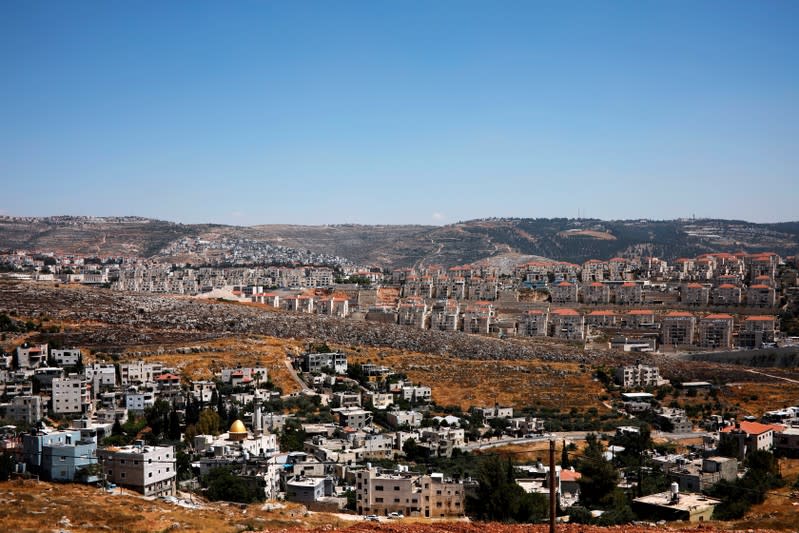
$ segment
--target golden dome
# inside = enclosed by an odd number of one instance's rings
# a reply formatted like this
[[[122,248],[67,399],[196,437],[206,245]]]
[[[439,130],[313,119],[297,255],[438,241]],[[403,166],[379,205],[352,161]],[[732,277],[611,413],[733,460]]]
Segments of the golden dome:
[[[235,420],[229,429],[229,433],[231,436],[236,435],[246,435],[248,431],[241,420]]]

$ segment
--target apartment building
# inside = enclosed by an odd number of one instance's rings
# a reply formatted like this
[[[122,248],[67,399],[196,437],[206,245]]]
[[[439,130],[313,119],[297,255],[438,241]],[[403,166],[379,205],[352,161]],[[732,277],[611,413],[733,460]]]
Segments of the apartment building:
[[[624,388],[641,387],[656,387],[669,382],[660,376],[658,367],[641,364],[640,361],[633,365],[620,367],[616,369],[615,376],[617,383]]]
[[[123,386],[134,384],[142,384],[151,382],[164,371],[162,363],[147,363],[140,361],[119,364],[120,374],[120,381]]]
[[[541,310],[528,310],[523,316],[520,321],[518,329],[519,335],[529,337],[546,336],[548,331],[548,312]]]
[[[634,329],[640,329],[653,328],[655,325],[655,313],[651,310],[631,310],[624,315],[622,322],[627,328]]]
[[[97,450],[97,456],[107,480],[140,493],[146,496],[161,496],[174,495],[176,487],[176,464],[174,446],[146,446],[141,440],[134,445],[119,447],[113,447]]]
[[[605,274],[608,270],[608,264],[602,261],[594,259],[583,262],[581,276],[582,282],[585,284],[593,282],[603,282],[606,278]]]
[[[31,345],[26,342],[21,346],[17,347],[16,351],[18,367],[22,369],[31,369],[46,365],[48,354],[48,344]]]
[[[748,287],[746,299],[749,307],[774,307],[776,302],[775,290],[774,288],[763,284],[755,284]]]
[[[592,282],[585,285],[581,288],[582,298],[583,303],[589,305],[607,305],[610,301],[610,289],[608,285],[600,282]]]
[[[613,310],[595,310],[588,313],[585,317],[585,324],[587,325],[599,327],[611,327],[617,325],[620,321],[619,316]]]
[[[78,414],[85,413],[91,404],[89,389],[86,379],[81,375],[71,374],[70,376],[62,378],[54,378],[52,382],[52,411],[54,415],[71,414]]]
[[[574,309],[565,308],[551,311],[549,319],[549,326],[548,328],[549,336],[571,340],[583,340],[585,335],[585,321],[584,316]]]
[[[642,289],[640,284],[632,282],[625,282],[615,286],[613,291],[615,303],[618,305],[635,305],[643,302]]]
[[[776,317],[768,315],[753,315],[744,318],[739,334],[738,343],[741,347],[754,349],[761,348],[765,344],[774,342],[776,334]]]
[[[712,291],[712,299],[713,305],[722,306],[727,306],[740,305],[742,292],[740,287],[729,283],[725,283],[715,287]]]
[[[316,372],[320,371],[324,368],[331,368],[338,374],[346,374],[348,366],[346,354],[339,352],[332,352],[328,353],[307,353],[302,356],[301,367],[304,372]]]
[[[661,327],[661,345],[675,347],[693,345],[695,334],[695,318],[691,313],[679,311],[673,311],[668,313],[662,318]]]
[[[398,472],[379,471],[375,468],[367,468],[356,473],[356,507],[359,515],[371,514],[386,516],[393,512],[402,513],[407,516],[440,517],[454,517],[463,516],[465,512],[465,492],[463,483],[446,480],[443,474],[422,475],[402,469]]]
[[[732,316],[728,314],[710,314],[700,319],[699,324],[699,346],[703,348],[714,349],[732,349],[732,343],[734,320]]]
[[[698,283],[690,283],[683,286],[681,290],[681,301],[684,305],[695,306],[707,306],[709,302],[710,290],[708,286]]]
[[[50,356],[58,366],[64,367],[71,366],[77,366],[82,359],[81,351],[78,349],[51,349]]]
[[[555,284],[550,288],[551,298],[552,302],[561,304],[568,303],[576,303],[578,300],[578,288],[577,284],[566,281],[562,281]]]

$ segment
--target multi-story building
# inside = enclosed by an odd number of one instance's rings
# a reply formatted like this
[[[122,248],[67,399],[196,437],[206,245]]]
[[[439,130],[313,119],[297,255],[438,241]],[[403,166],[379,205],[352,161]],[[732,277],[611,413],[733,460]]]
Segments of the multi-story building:
[[[753,315],[745,318],[743,321],[738,340],[739,346],[746,348],[761,348],[765,344],[774,342],[776,334],[776,317],[767,315]]]
[[[393,512],[402,513],[407,516],[438,517],[452,517],[463,516],[465,511],[465,492],[463,483],[446,480],[443,474],[422,475],[408,471],[392,472],[379,471],[375,468],[367,468],[356,473],[356,505],[359,515],[372,514],[386,516]]]
[[[713,305],[724,306],[739,305],[741,302],[741,288],[733,284],[725,283],[714,288],[712,292],[712,299]]]
[[[606,284],[599,282],[592,282],[585,285],[581,288],[583,304],[592,305],[599,305],[608,304],[610,301],[610,289]]]
[[[613,310],[595,310],[588,313],[585,317],[585,324],[587,325],[599,327],[609,327],[614,326],[620,321],[618,316]]]
[[[146,363],[142,360],[129,363],[122,363],[119,365],[120,375],[120,381],[123,386],[134,384],[143,384],[153,382],[155,378],[164,371],[162,363]]]
[[[26,342],[23,345],[16,348],[17,362],[19,368],[28,369],[37,368],[46,364],[48,353],[48,344],[31,345]]]
[[[561,304],[566,303],[576,303],[578,300],[578,288],[577,284],[566,281],[562,281],[555,284],[550,288],[552,302]]]
[[[601,282],[605,280],[605,274],[608,270],[608,264],[599,260],[592,259],[583,263],[582,267],[581,276],[582,282],[585,284],[593,282]]]
[[[697,306],[708,306],[709,300],[710,290],[708,286],[698,283],[688,283],[681,288],[681,301],[684,305]]]
[[[718,349],[728,349],[732,348],[732,343],[734,319],[730,314],[711,314],[700,319],[699,324],[699,344],[701,348]]]
[[[550,314],[548,332],[549,330],[549,336],[571,340],[583,340],[585,332],[585,323],[584,316],[574,309],[566,308],[552,310]]]
[[[775,296],[775,289],[767,285],[761,284],[750,285],[748,289],[746,298],[748,307],[773,307],[776,301]]]
[[[88,384],[82,375],[71,374],[67,377],[61,378],[54,378],[52,382],[52,412],[57,415],[68,414],[76,414],[85,413],[91,404],[90,394]]]
[[[80,430],[67,430],[45,433],[23,434],[23,460],[31,471],[38,474],[46,480],[57,481],[73,481],[78,471],[93,464],[97,463],[96,453],[96,440],[88,437],[83,437]]]
[[[340,352],[331,352],[329,353],[307,353],[302,356],[301,367],[304,372],[315,372],[320,371],[324,368],[328,368],[333,369],[336,374],[346,374],[348,366],[346,353]]]
[[[690,312],[673,311],[668,313],[662,318],[661,327],[661,345],[674,347],[683,346],[689,346],[694,344],[695,324],[695,318]]]
[[[655,325],[655,313],[650,310],[631,310],[624,315],[623,322],[626,327],[632,329],[640,329],[653,328]]]
[[[11,399],[10,403],[0,406],[5,408],[3,418],[17,422],[23,422],[29,424],[34,424],[43,417],[41,396],[33,395],[29,396],[17,396]]]
[[[93,389],[95,392],[105,387],[113,387],[116,383],[116,369],[114,363],[103,363],[95,362],[84,366],[84,375],[87,381],[92,384]]]
[[[495,317],[494,306],[487,301],[479,301],[466,306],[463,316],[463,331],[467,333],[476,333],[487,334],[489,333]]]
[[[97,450],[97,456],[107,481],[112,482],[140,493],[146,496],[159,496],[174,495],[176,486],[176,465],[174,447],[170,446],[146,446],[141,440],[133,445],[102,449]]]
[[[642,288],[640,284],[632,282],[625,282],[614,286],[614,293],[615,303],[618,305],[633,305],[642,303],[643,299],[642,294]]]
[[[82,360],[81,350],[77,349],[50,349],[50,355],[57,365],[62,367],[73,366],[77,366]]]
[[[548,327],[548,312],[541,310],[528,310],[523,316],[520,321],[518,329],[519,335],[528,337],[545,336],[547,335]]]
[[[644,365],[639,362],[633,365],[616,368],[615,377],[618,384],[624,388],[658,386],[669,382],[662,378],[659,373],[659,368],[655,366]]]

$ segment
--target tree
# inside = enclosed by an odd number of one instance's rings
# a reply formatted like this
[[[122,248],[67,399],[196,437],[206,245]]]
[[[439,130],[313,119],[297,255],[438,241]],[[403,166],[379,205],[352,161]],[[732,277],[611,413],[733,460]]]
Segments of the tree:
[[[479,485],[476,497],[467,497],[467,508],[472,515],[481,520],[511,522],[531,522],[539,520],[547,516],[547,498],[541,494],[529,494],[516,483],[512,463],[509,459],[505,460],[498,456],[492,456],[481,464],[478,476]]]
[[[604,458],[604,448],[595,434],[591,433],[586,436],[587,446],[581,459],[578,464],[578,470],[583,474],[579,481],[581,502],[587,507],[594,506],[605,507],[612,503],[613,493],[618,480],[618,474],[612,464]]]
[[[218,413],[212,409],[206,408],[200,413],[198,422],[196,425],[197,434],[206,435],[218,435],[220,432],[220,417]]]
[[[281,451],[303,451],[304,447],[304,442],[306,438],[306,433],[303,429],[301,423],[297,420],[292,418],[287,420],[284,425],[283,430],[280,436],[280,445]]]
[[[244,478],[234,474],[227,468],[221,467],[211,469],[203,480],[207,487],[206,496],[213,501],[220,500],[237,502],[242,503],[250,503],[264,500],[264,491],[259,489],[255,483],[250,483]]]

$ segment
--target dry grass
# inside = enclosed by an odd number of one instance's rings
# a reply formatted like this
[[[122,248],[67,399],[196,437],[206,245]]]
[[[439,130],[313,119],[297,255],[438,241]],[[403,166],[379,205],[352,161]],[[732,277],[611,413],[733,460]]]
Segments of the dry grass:
[[[536,361],[507,361],[463,360],[453,357],[424,354],[404,353],[396,351],[369,349],[353,355],[352,362],[364,363],[369,361],[389,367],[396,371],[404,373],[415,383],[431,386],[433,399],[439,406],[457,405],[464,409],[473,406],[500,404],[520,408],[526,406],[548,407],[568,411],[573,407],[583,410],[595,406],[602,412],[607,410],[598,399],[604,392],[600,383],[593,380],[591,369],[583,367],[576,363],[560,363]]]
[[[19,533],[66,530],[75,532],[103,530],[132,532],[150,532],[171,529],[199,532],[217,533],[236,532],[246,529],[281,529],[292,527],[344,526],[347,522],[333,515],[307,513],[304,506],[288,503],[284,509],[266,511],[261,504],[244,506],[222,503],[205,504],[204,509],[187,509],[158,500],[149,500],[130,493],[110,495],[96,488],[72,484],[64,485],[30,481],[12,481],[0,484],[0,523],[5,531],[14,531]]]

